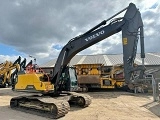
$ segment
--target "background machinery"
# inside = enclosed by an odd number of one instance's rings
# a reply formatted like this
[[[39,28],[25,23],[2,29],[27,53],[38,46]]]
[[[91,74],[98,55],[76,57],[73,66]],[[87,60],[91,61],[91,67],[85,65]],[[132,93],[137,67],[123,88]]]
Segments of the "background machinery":
[[[79,86],[83,89],[82,90],[86,92],[90,88],[121,88],[123,87],[125,83],[124,76],[124,68],[122,64],[112,66],[105,66],[102,64],[80,64],[76,65],[73,65],[76,67],[78,82]]]
[[[79,52],[118,32],[122,31],[122,38],[124,59],[124,72],[126,85],[133,84],[134,80],[134,71],[140,71],[141,75],[137,78],[142,78],[144,70],[145,70],[144,66],[134,66],[134,60],[136,55],[138,39],[140,35],[141,47],[141,53],[142,51],[141,57],[143,58],[145,57],[144,50],[143,26],[141,16],[139,11],[133,3],[130,3],[128,7],[127,7],[110,18],[101,22],[101,23],[97,25],[85,33],[74,38],[69,41],[62,49],[59,55],[55,65],[54,70],[52,77],[48,77],[43,73],[38,73],[34,71],[33,73],[27,73],[19,74],[16,81],[15,86],[15,90],[25,90],[30,91],[34,90],[43,94],[40,95],[24,96],[15,97],[11,99],[10,104],[11,108],[23,109],[40,113],[46,116],[50,116],[56,118],[63,116],[68,113],[70,107],[68,103],[73,103],[83,107],[87,107],[92,102],[89,96],[85,94],[76,93],[70,91],[75,91],[79,89],[78,85],[76,73],[74,67],[68,67],[68,64],[73,57]],[[125,17],[114,19],[108,24],[105,23],[126,9]],[[46,82],[50,82],[50,84],[45,84],[46,80],[49,80]],[[43,86],[43,90],[41,89]],[[54,87],[47,87],[52,86]]]
[[[11,84],[11,76],[12,72],[17,71],[17,73],[20,69],[20,68],[19,64],[21,60],[20,56],[14,63],[7,61],[3,63],[0,64],[0,87],[9,87]]]

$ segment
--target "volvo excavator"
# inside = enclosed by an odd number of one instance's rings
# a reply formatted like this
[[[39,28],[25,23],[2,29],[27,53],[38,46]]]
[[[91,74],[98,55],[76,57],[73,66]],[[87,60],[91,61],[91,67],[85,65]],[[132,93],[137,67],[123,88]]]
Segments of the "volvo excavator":
[[[140,38],[141,46],[141,58],[143,59],[145,58],[144,47],[143,23],[142,20],[141,15],[139,11],[133,3],[130,3],[129,6],[119,12],[108,19],[103,21],[85,33],[78,36],[70,40],[62,49],[59,55],[55,65],[53,75],[52,77],[48,77],[43,73],[39,72],[38,74],[35,70],[35,66],[33,67],[34,72],[24,73],[18,74],[15,84],[14,90],[17,91],[25,90],[27,91],[34,90],[41,93],[39,96],[39,94],[28,96],[30,95],[23,96],[13,97],[10,102],[10,107],[14,109],[25,111],[31,111],[35,113],[39,113],[44,116],[55,118],[61,117],[68,113],[70,108],[70,104],[77,104],[82,107],[88,107],[91,103],[91,98],[86,94],[81,94],[72,91],[77,91],[79,87],[78,86],[76,74],[74,67],[69,67],[68,64],[73,57],[79,52],[121,31],[122,31],[123,54],[125,81],[126,85],[135,83],[134,75],[134,71],[140,71],[139,79],[141,79],[145,70],[145,66],[134,66],[134,60],[136,56],[137,48],[138,38]],[[113,19],[116,16],[125,11],[124,17]],[[112,19],[112,21],[107,24],[107,22]]]

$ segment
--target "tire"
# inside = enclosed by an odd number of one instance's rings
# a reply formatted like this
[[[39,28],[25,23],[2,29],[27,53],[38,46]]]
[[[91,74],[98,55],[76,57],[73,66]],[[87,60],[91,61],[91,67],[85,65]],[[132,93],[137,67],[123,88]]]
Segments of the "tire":
[[[82,86],[82,92],[88,92],[88,87],[85,85],[86,86]]]
[[[81,107],[84,107],[85,105],[85,99],[84,98],[80,96],[80,97],[77,98],[77,105]]]

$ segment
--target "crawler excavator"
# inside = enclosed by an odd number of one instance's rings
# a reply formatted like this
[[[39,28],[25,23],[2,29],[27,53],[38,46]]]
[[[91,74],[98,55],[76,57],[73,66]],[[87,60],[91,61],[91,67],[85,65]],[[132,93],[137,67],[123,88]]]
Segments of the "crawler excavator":
[[[77,104],[82,107],[88,107],[91,103],[91,99],[89,95],[72,92],[77,91],[78,87],[76,73],[74,68],[67,65],[73,57],[79,52],[101,41],[110,36],[122,31],[123,54],[124,54],[123,58],[124,64],[125,81],[126,85],[134,83],[134,71],[141,71],[139,78],[143,77],[143,73],[145,69],[144,65],[140,66],[134,66],[134,60],[136,55],[138,39],[140,35],[141,47],[141,57],[145,58],[144,49],[143,25],[143,24],[139,10],[136,8],[135,4],[131,3],[130,2],[129,6],[119,12],[108,19],[103,21],[85,33],[74,38],[69,41],[62,49],[59,55],[54,68],[53,76],[48,79],[45,74],[36,72],[30,73],[19,74],[16,81],[15,86],[15,90],[34,90],[41,93],[41,95],[37,95],[39,94],[28,96],[30,95],[23,96],[13,97],[10,102],[10,108],[26,111],[30,111],[43,114],[45,116],[54,118],[58,118],[63,116],[68,113],[71,103]],[[108,21],[112,19],[123,11],[126,11],[124,17],[118,18],[113,20],[107,24]]]

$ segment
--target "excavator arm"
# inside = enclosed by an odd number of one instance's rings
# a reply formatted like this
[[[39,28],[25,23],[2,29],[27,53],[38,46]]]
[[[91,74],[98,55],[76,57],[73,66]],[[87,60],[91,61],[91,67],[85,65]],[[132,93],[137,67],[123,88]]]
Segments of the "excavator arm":
[[[134,80],[134,71],[140,71],[139,79],[140,78],[142,78],[144,73],[145,69],[144,65],[140,66],[136,66],[134,65],[134,61],[136,56],[137,50],[137,46],[138,40],[140,37],[141,50],[141,54],[142,62],[145,62],[144,61],[145,56],[144,47],[144,41],[143,24],[142,19],[139,11],[133,6],[126,12],[126,14],[124,16],[125,23],[122,28],[122,34],[123,52],[123,61],[124,65],[125,81],[127,83],[131,83],[132,81],[130,80]],[[145,63],[141,63],[143,64]]]
[[[143,58],[145,57],[144,50],[144,46],[143,27],[143,23],[141,17],[141,15],[139,11],[133,3],[130,3],[129,6],[113,16],[107,20],[102,21],[100,24],[96,25],[96,26],[85,33],[81,35],[70,40],[62,49],[58,57],[54,70],[54,76],[51,82],[55,84],[55,90],[60,89],[58,90],[62,90],[59,87],[60,79],[62,72],[73,57],[79,52],[109,37],[121,31],[122,31],[123,54],[124,67],[125,75],[125,79],[126,83],[130,83],[133,71],[140,70],[144,71],[144,67],[134,67],[134,60],[136,56],[138,39],[140,34],[141,48],[141,57]],[[114,20],[108,24],[106,26],[106,22],[111,19],[125,10],[126,10],[126,12],[123,18],[119,18]]]

